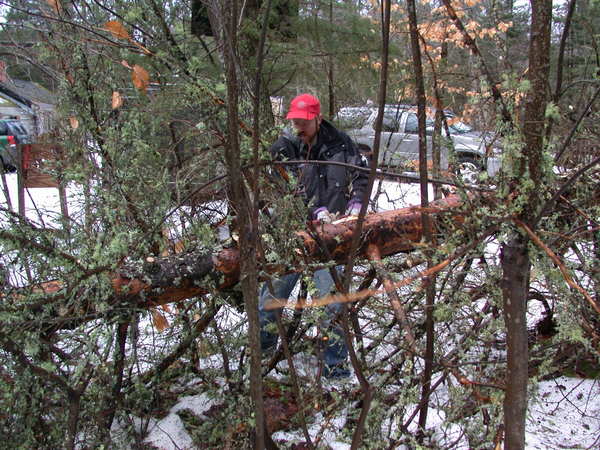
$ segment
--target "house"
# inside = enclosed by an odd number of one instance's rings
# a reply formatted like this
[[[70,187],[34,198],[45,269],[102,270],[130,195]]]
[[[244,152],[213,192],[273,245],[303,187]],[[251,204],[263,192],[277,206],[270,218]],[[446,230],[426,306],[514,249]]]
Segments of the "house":
[[[38,136],[50,131],[53,113],[55,108],[56,98],[51,92],[37,83],[31,81],[12,79],[7,75],[5,63],[0,60],[0,118],[15,118],[21,121],[28,131],[33,136]]]

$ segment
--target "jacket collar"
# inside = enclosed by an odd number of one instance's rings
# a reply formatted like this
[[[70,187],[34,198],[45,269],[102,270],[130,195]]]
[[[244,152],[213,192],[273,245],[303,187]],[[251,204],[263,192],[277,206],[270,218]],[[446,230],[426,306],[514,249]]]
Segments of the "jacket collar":
[[[323,119],[321,122],[316,138],[317,138],[312,148],[318,154],[312,154],[310,158],[318,158],[319,154],[331,143],[338,139],[339,133],[337,129],[327,120]],[[291,128],[285,128],[284,133],[297,147],[300,151],[300,156],[305,159],[307,155],[307,147],[301,139],[297,137]]]

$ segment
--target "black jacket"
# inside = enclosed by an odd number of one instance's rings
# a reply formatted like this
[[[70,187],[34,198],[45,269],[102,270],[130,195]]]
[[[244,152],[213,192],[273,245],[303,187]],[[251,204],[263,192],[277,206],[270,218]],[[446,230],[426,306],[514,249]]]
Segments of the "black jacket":
[[[308,153],[307,145],[295,135],[283,135],[272,145],[271,150],[274,160],[303,160],[308,162],[301,164],[290,164],[287,168],[299,181],[299,194],[303,195],[309,207],[310,218],[313,219],[313,212],[320,207],[326,207],[330,213],[344,213],[349,202],[355,200],[361,203],[368,181],[366,174],[343,166],[318,164],[310,164],[310,160],[341,162],[363,167],[367,166],[366,159],[361,156],[356,146],[347,134],[337,129],[329,122],[322,120],[317,136],[317,140]]]

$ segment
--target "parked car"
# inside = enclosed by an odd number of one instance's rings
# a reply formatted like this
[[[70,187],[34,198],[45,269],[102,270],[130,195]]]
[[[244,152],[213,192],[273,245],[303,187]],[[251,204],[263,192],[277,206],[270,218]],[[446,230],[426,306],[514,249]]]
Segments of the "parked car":
[[[414,105],[385,105],[379,154],[379,166],[404,167],[410,160],[418,160],[419,154],[417,110]],[[462,177],[468,182],[475,182],[480,171],[487,170],[488,174],[493,175],[498,171],[500,165],[498,148],[493,145],[493,135],[474,131],[467,125],[459,121],[457,117],[449,111],[445,111],[455,154],[455,160]],[[336,117],[336,122],[357,144],[364,154],[371,155],[375,136],[375,122],[378,108],[369,106],[341,108]],[[448,169],[450,158],[448,144],[442,147],[441,164],[443,170]],[[436,111],[430,110],[431,115],[426,122],[426,135],[432,135],[434,123],[432,117]],[[429,159],[431,156],[431,139],[427,139]]]
[[[24,125],[18,119],[0,119],[0,162],[3,166],[5,171],[12,172],[17,169],[22,147],[31,143],[31,139]]]

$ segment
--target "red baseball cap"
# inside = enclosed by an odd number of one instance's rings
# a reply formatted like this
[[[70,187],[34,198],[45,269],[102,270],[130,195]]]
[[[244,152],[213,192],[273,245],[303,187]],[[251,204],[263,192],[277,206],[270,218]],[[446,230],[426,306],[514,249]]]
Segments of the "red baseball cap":
[[[320,115],[320,103],[317,98],[309,94],[300,94],[291,101],[289,110],[285,119],[302,119],[311,120]]]

